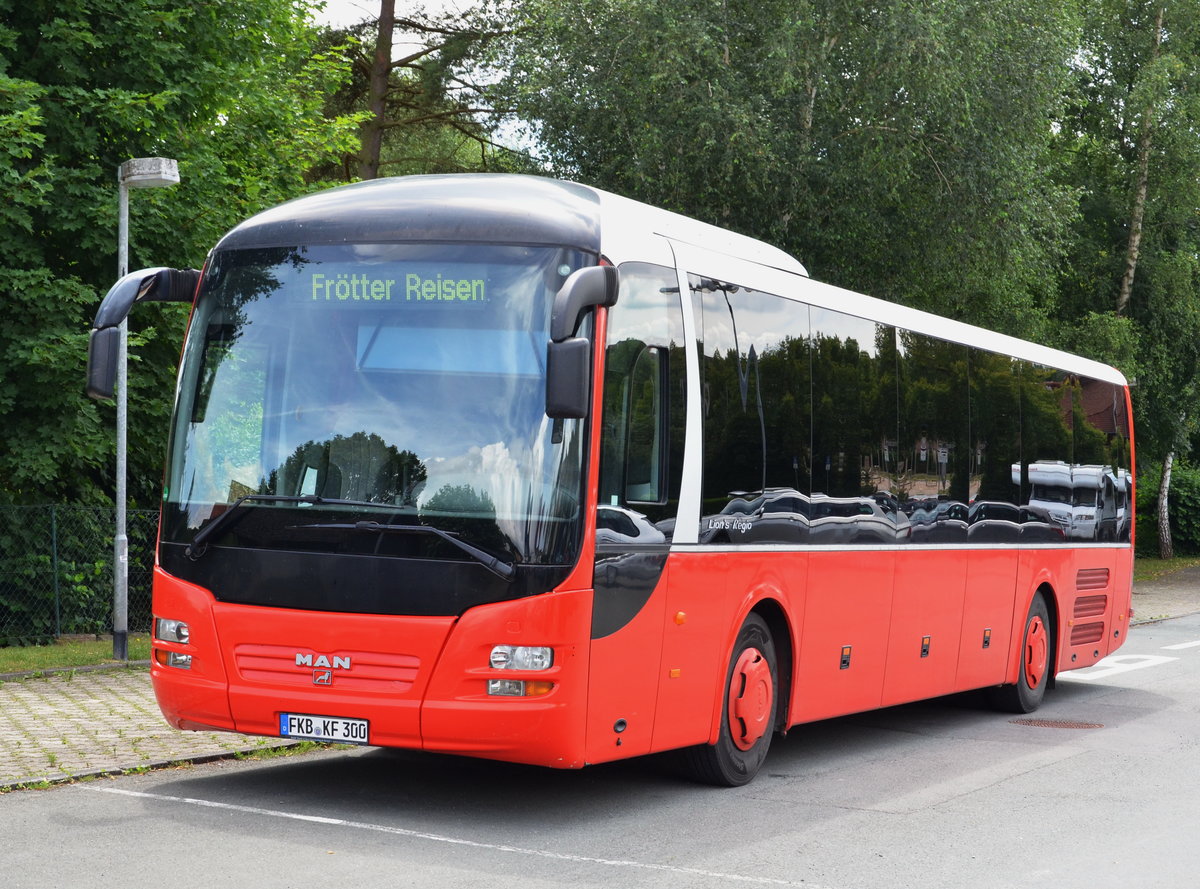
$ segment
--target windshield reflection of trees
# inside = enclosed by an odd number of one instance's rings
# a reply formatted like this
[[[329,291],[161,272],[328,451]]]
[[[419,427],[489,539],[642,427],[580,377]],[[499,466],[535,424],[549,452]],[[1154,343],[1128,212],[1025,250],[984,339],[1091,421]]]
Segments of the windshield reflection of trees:
[[[496,506],[490,495],[467,484],[446,484],[421,502],[428,478],[427,466],[415,453],[390,445],[380,435],[362,430],[349,435],[339,434],[322,441],[310,440],[297,447],[278,469],[272,472],[263,492],[296,496],[314,494],[325,499],[354,501],[397,507],[392,514],[371,512],[370,518],[382,524],[421,523],[457,535],[479,547],[498,553],[511,553],[513,546],[498,526]],[[440,546],[436,540],[421,540],[420,546]],[[357,507],[346,506],[341,509],[353,510]]]

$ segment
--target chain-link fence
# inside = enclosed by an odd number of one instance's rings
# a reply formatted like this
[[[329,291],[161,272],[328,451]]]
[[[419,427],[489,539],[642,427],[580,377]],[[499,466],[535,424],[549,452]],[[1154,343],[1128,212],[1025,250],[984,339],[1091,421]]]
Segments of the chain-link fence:
[[[112,628],[115,509],[48,505],[21,507],[0,507],[0,646],[45,642],[66,634],[108,633]],[[129,542],[128,627],[130,632],[148,632],[151,619],[151,580],[158,515],[157,510],[128,510],[127,533]]]

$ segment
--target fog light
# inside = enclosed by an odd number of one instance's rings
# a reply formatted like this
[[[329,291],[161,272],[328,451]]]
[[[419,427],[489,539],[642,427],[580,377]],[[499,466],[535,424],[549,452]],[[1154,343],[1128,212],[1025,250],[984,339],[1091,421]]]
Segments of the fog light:
[[[495,645],[490,653],[489,664],[494,669],[528,670],[537,671],[549,669],[553,664],[553,649],[548,646],[527,646]]]
[[[488,680],[488,694],[495,696],[525,696],[525,682],[521,680],[497,679]]]
[[[173,667],[181,669],[191,669],[192,665],[192,655],[166,651],[162,649],[155,649],[154,654],[155,660],[160,664],[164,666]]]
[[[488,694],[495,696],[534,697],[546,695],[553,689],[555,683],[548,681],[496,679],[488,681]]]
[[[160,618],[155,620],[155,638],[164,641],[188,644],[190,636],[189,626],[184,622],[179,620]]]

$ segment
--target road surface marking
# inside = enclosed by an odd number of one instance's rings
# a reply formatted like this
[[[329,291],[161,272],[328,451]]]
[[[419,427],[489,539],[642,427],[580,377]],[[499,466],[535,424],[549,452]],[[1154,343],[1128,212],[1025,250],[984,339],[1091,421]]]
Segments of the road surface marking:
[[[1163,646],[1163,650],[1182,650],[1200,646],[1200,640],[1176,644],[1167,646]]]
[[[1111,655],[1101,660],[1091,667],[1059,674],[1058,680],[1092,681],[1177,660],[1178,658],[1156,655],[1130,655]]]
[[[615,868],[634,869],[665,872],[748,884],[803,887],[803,889],[834,889],[805,881],[797,882],[780,879],[721,872],[685,867],[628,860],[610,859],[478,841],[373,823],[363,822],[184,797],[143,792],[91,784],[72,785],[79,789],[143,799],[237,812],[254,815],[376,832],[483,850],[524,855],[566,862],[594,864]]]

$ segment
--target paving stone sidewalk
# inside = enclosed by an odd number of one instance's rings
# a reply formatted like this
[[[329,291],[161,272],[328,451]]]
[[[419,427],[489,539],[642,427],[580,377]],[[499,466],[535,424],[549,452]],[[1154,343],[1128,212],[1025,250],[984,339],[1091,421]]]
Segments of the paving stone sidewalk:
[[[230,733],[181,732],[169,726],[161,717],[146,667],[62,672],[44,677],[22,679],[0,683],[0,789],[163,766],[175,763],[200,761],[292,743],[280,739],[248,737]]]
[[[40,678],[26,678],[0,682],[0,789],[59,782],[78,778],[213,759],[291,743],[277,738],[248,737],[230,733],[181,732],[168,726],[161,716],[150,684],[148,667],[137,667],[71,671]],[[1200,567],[1182,571],[1163,579],[1138,584],[1134,592],[1134,624],[1172,618],[1200,612]]]

